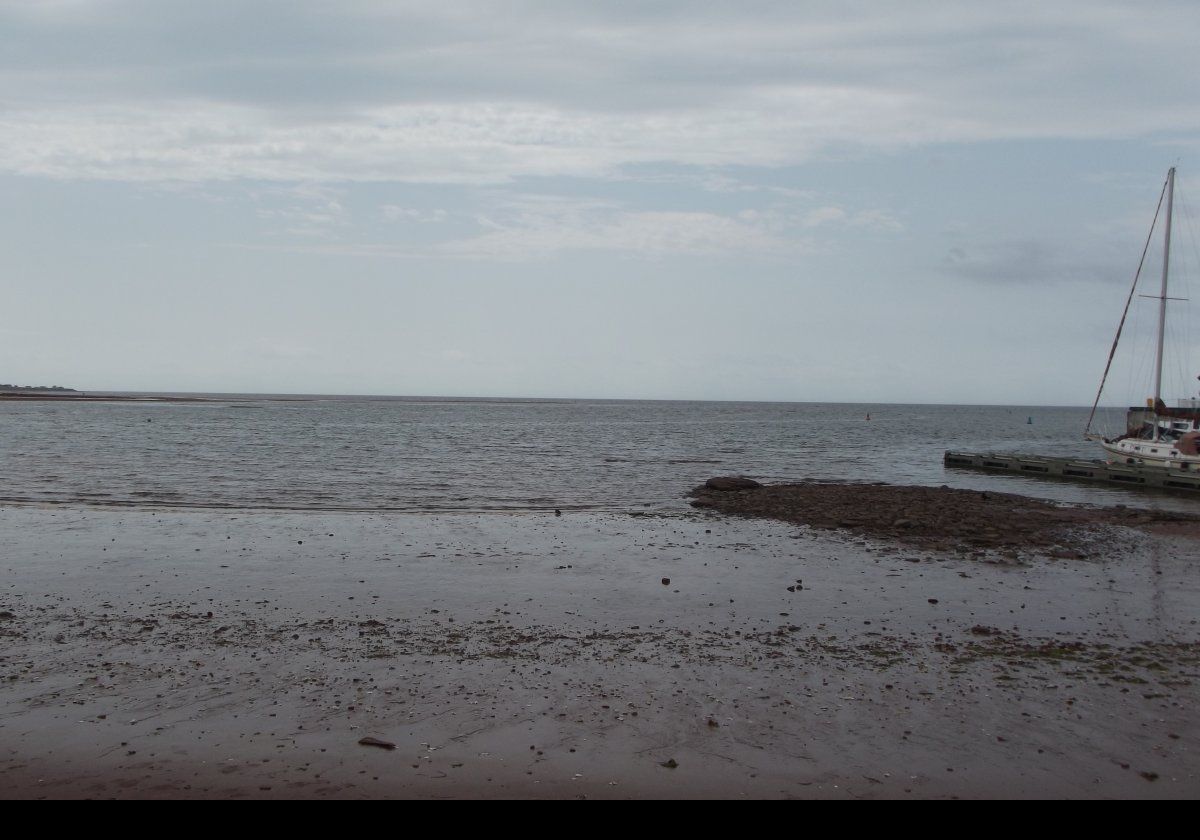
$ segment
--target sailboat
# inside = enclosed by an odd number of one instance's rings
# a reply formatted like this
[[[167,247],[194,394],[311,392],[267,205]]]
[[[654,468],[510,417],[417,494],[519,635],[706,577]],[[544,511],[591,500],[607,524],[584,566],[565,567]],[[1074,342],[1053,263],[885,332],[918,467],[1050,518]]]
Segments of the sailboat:
[[[1090,433],[1092,423],[1137,284],[1154,229],[1153,224],[1119,327],[1085,434],[1090,439],[1099,440],[1109,462],[1122,464],[1182,470],[1200,470],[1200,399],[1191,398],[1178,401],[1176,407],[1168,407],[1162,397],[1162,377],[1168,300],[1171,241],[1176,169],[1172,167],[1169,171],[1155,216],[1155,224],[1165,202],[1164,248],[1160,294],[1151,297],[1158,300],[1158,323],[1153,396],[1147,399],[1145,407],[1133,407],[1128,410],[1125,434],[1110,439]]]

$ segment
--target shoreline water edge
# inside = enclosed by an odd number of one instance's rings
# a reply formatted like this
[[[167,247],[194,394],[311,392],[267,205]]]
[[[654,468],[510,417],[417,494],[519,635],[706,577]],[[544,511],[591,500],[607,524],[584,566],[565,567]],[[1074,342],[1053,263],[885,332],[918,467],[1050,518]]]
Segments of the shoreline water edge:
[[[1194,572],[1197,520],[1184,514],[1050,504],[1007,494],[883,485],[820,485],[697,494],[702,506],[651,512],[300,513],[26,506],[0,507],[7,542],[0,604],[0,795],[4,798],[348,798],[387,797],[602,798],[1191,797],[1200,793],[1196,680],[1200,671],[1200,590]]]

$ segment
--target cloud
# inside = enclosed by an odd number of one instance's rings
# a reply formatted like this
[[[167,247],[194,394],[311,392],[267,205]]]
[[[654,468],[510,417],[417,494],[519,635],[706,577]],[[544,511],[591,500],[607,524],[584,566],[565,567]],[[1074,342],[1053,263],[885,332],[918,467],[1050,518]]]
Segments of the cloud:
[[[939,143],[1020,138],[1082,138],[1193,134],[1200,129],[1191,34],[1200,29],[1200,5],[1171,1],[1146,9],[1115,2],[1014,3],[987,7],[938,2],[869,5],[850,14],[842,3],[771,5],[665,3],[659,4],[365,2],[182,3],[175,0],[112,0],[108,2],[2,3],[0,13],[7,44],[0,58],[0,171],[55,178],[136,181],[404,182],[498,184],[529,176],[619,177],[631,167],[669,164],[688,167],[783,166],[827,156]]]
[[[846,212],[840,207],[827,206],[818,208],[808,212],[805,216],[803,222],[805,226],[814,227],[829,223],[842,222],[846,221]]]
[[[712,213],[669,211],[617,212],[600,219],[524,218],[516,225],[495,225],[493,230],[475,237],[446,243],[437,249],[444,254],[495,259],[533,259],[550,256],[563,251],[604,250],[642,256],[681,255],[709,256],[739,252],[754,252],[762,255],[797,249],[798,245],[758,226],[733,218]]]
[[[570,252],[608,252],[627,257],[716,256],[737,254],[762,258],[804,255],[839,247],[839,237],[848,231],[871,229],[885,237],[904,228],[890,213],[875,209],[858,210],[829,205],[812,208],[811,198],[759,208],[719,211],[656,207],[652,209],[601,198],[488,190],[473,216],[467,211],[426,210],[398,205],[382,205],[378,211],[389,222],[410,222],[407,241],[355,241],[348,235],[320,244],[292,242],[237,246],[251,248],[348,256],[417,259],[480,259],[510,261],[539,261]],[[259,215],[287,218],[290,212],[262,210]],[[306,211],[298,211],[297,219],[307,219]]]
[[[22,175],[145,182],[177,181],[386,182],[496,184],[527,176],[597,177],[617,174],[621,167],[657,163],[691,166],[775,166],[801,160],[825,141],[865,142],[869,112],[904,111],[903,101],[866,103],[849,92],[791,91],[792,104],[747,103],[735,110],[652,114],[588,113],[532,105],[483,103],[390,106],[343,117],[333,122],[297,122],[244,106],[205,102],[48,110],[6,111],[0,118],[0,169]],[[918,140],[914,134],[875,138],[880,145]]]
[[[305,237],[331,237],[337,231],[351,226],[351,214],[343,202],[344,191],[322,185],[304,183],[288,187],[269,187],[250,190],[250,196],[258,205],[256,216],[268,224],[267,232],[273,235],[282,234]]]
[[[402,221],[414,221],[420,223],[438,223],[445,222],[449,216],[448,212],[444,209],[438,208],[428,209],[422,209],[407,207],[391,204],[385,204],[380,207],[380,211],[386,220],[395,222]]]
[[[631,207],[617,201],[594,198],[495,191],[487,207],[474,219],[479,231],[472,235],[443,241],[423,250],[426,256],[524,260],[541,260],[564,252],[607,251],[633,257],[748,255],[767,257],[810,253],[830,245],[829,238],[819,243],[812,235],[818,228],[827,236],[849,229],[870,227],[889,234],[903,228],[890,214],[879,210],[848,210],[838,206],[804,207],[810,200],[761,209],[751,208],[727,212]],[[397,209],[394,215],[417,219],[421,214]],[[360,253],[380,255],[381,249],[368,247]],[[413,256],[411,248],[393,253],[398,256]]]
[[[1025,239],[974,245],[952,246],[943,257],[941,267],[943,272],[953,277],[982,283],[1017,283],[1037,285],[1075,281],[1088,283],[1128,281],[1129,277],[1122,274],[1129,261],[1128,255],[1122,260],[1105,259],[1108,254],[1084,254],[1047,240]]]

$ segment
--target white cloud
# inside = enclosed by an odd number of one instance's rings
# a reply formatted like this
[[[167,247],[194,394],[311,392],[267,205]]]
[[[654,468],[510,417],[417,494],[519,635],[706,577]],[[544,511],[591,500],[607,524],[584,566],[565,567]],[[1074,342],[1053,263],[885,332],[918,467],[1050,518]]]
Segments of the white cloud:
[[[321,185],[309,184],[300,184],[289,188],[279,188],[253,191],[254,198],[265,203],[257,211],[258,218],[281,225],[272,232],[305,237],[327,237],[351,224],[350,215],[342,200],[342,191]],[[280,198],[284,201],[281,206],[275,206]]]
[[[83,107],[67,110],[9,111],[0,116],[0,169],[23,175],[144,182],[253,180],[291,182],[396,181],[435,183],[499,184],[521,176],[603,176],[629,165],[661,163],[700,166],[773,166],[801,160],[827,142],[874,142],[883,145],[921,140],[917,133],[896,131],[883,137],[879,112],[906,110],[900,101],[866,104],[870,94],[793,91],[786,108],[765,100],[732,110],[640,114],[570,112],[543,106],[487,103],[391,106],[328,122],[294,123],[258,109],[221,103],[163,104],[159,106]]]
[[[11,47],[0,60],[0,171],[49,177],[138,181],[406,182],[496,184],[527,176],[618,176],[623,167],[666,163],[693,167],[780,166],[857,150],[1013,138],[1105,138],[1193,133],[1200,129],[1196,53],[1187,41],[1200,27],[1200,7],[1187,3],[1158,3],[1151,10],[1104,2],[977,6],[927,1],[847,10],[842,4],[712,5],[699,15],[690,3],[625,8],[579,3],[517,3],[501,15],[494,5],[350,2],[335,9],[302,1],[282,7],[259,3],[205,6],[125,1],[104,4],[0,5],[0,25],[9,24]]]
[[[438,251],[456,256],[522,260],[549,256],[564,251],[589,250],[607,250],[642,256],[679,255],[709,256],[734,252],[755,252],[761,255],[797,248],[797,243],[779,237],[761,227],[744,223],[736,219],[711,213],[638,211],[617,213],[600,220],[586,222],[579,219],[524,219],[519,225],[502,226],[476,237],[444,244]]]
[[[467,218],[456,215],[456,227],[437,232],[444,238],[417,238],[406,244],[352,241],[348,237],[318,245],[293,243],[245,247],[362,257],[482,259],[508,261],[538,261],[569,252],[604,251],[628,257],[711,256],[738,254],[763,258],[809,254],[836,248],[839,234],[855,228],[870,228],[887,235],[904,229],[889,213],[878,209],[853,210],[832,206],[805,208],[810,200],[764,209],[750,208],[727,212],[680,209],[644,209],[605,199],[496,191],[488,192],[485,207],[471,219],[478,231],[468,235],[446,233],[459,230]],[[385,204],[379,209],[384,218],[394,222],[411,221],[421,225],[449,220],[446,210],[428,210]]]
[[[407,207],[391,204],[385,204],[380,207],[380,211],[386,220],[395,222],[400,221],[414,221],[420,223],[438,223],[446,221],[449,215],[447,211],[441,208],[425,209]]]
[[[827,206],[815,209],[806,213],[803,220],[803,224],[807,227],[816,227],[828,223],[844,222],[847,218],[847,214],[842,208],[838,207]]]
[[[882,210],[849,211],[841,207],[748,209],[729,214],[674,210],[634,210],[612,202],[590,199],[572,199],[541,195],[522,195],[499,200],[494,209],[477,220],[484,231],[479,236],[443,243],[437,250],[440,254],[505,259],[536,259],[566,251],[603,250],[638,256],[750,254],[761,256],[809,253],[820,247],[808,237],[812,228],[872,227],[890,233],[902,228],[894,218]]]
[[[904,231],[904,224],[887,211],[879,209],[869,209],[856,212],[849,220],[850,224],[856,227],[871,228],[894,232]]]

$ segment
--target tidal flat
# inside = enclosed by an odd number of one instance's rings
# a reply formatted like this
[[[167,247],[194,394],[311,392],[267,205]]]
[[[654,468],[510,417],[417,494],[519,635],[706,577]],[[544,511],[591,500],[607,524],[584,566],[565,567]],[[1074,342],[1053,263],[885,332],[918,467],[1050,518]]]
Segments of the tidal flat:
[[[1117,511],[1071,525],[1086,543],[1040,544],[996,555],[972,546],[914,544],[879,533],[696,511],[355,514],[15,506],[0,510],[6,541],[0,566],[0,796],[7,798],[951,798],[958,797],[1181,798],[1199,795],[1200,590],[1191,531],[1148,527]]]

